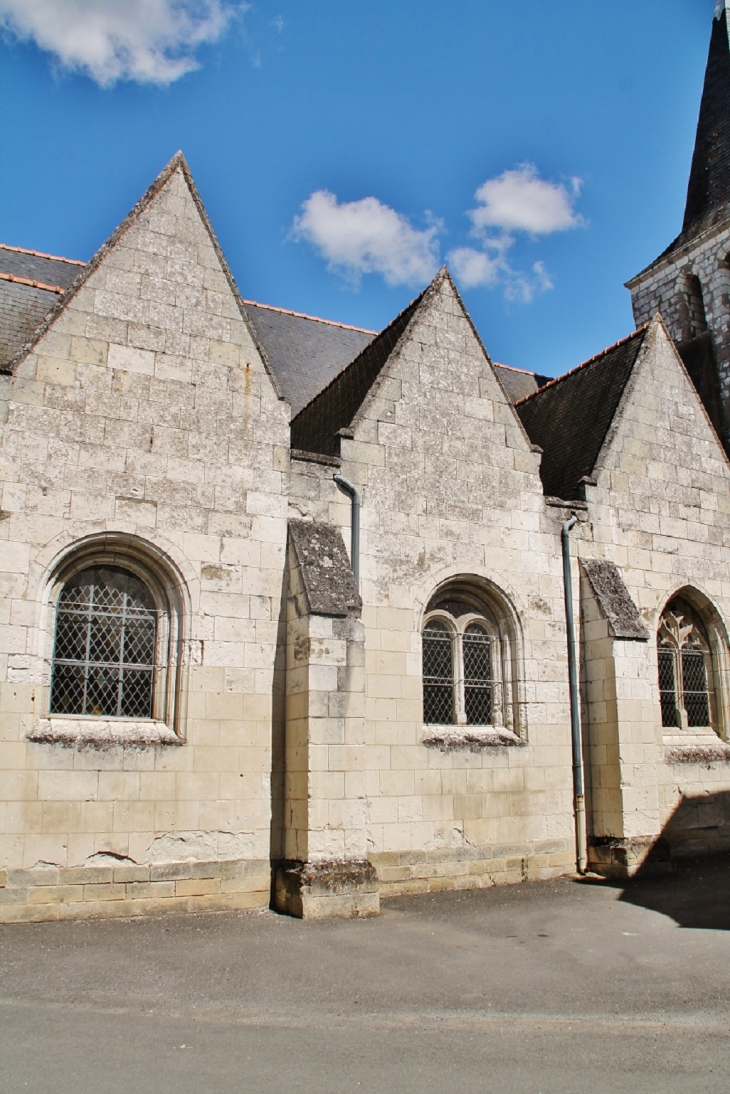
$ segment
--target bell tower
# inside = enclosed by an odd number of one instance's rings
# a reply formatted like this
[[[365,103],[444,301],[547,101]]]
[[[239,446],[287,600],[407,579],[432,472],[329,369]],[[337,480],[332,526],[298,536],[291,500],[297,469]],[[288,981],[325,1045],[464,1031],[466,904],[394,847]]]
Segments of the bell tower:
[[[655,261],[626,284],[631,292],[635,321],[640,326],[659,310],[725,446],[730,451],[730,0],[717,0],[683,223],[681,233]]]

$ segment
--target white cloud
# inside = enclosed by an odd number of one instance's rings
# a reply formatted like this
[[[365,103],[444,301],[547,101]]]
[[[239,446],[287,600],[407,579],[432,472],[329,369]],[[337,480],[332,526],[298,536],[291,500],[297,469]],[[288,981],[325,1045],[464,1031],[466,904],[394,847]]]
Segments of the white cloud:
[[[431,279],[438,268],[438,241],[439,223],[422,230],[413,227],[407,218],[373,197],[350,202],[339,203],[335,195],[325,190],[315,191],[303,204],[301,215],[295,218],[292,231],[293,238],[309,242],[327,261],[331,268],[356,282],[363,273],[380,273],[389,285],[406,284],[420,284]]]
[[[448,256],[448,262],[456,278],[464,289],[479,287],[493,287],[499,282],[503,263],[499,257],[493,259],[483,251],[479,251],[469,247],[452,250]]]
[[[572,178],[570,191],[565,185],[541,179],[535,166],[528,162],[485,182],[475,193],[479,206],[469,212],[476,233],[495,228],[507,233],[517,231],[538,235],[545,235],[574,228],[583,224],[583,220],[575,211],[574,204],[580,192],[581,180]]]
[[[536,166],[523,164],[483,183],[475,195],[479,205],[467,213],[472,223],[471,235],[479,241],[479,247],[463,247],[450,252],[448,259],[458,281],[466,288],[503,286],[505,298],[511,302],[529,303],[537,293],[551,290],[554,286],[543,262],[535,261],[529,274],[514,269],[509,259],[510,252],[515,245],[517,232],[537,237],[582,226],[586,223],[574,208],[583,182],[577,178],[571,178],[569,186],[540,179]]]
[[[0,27],[22,40],[33,40],[40,49],[53,54],[62,68],[85,73],[105,88],[121,80],[166,85],[199,66],[193,55],[198,46],[218,40],[236,13],[245,10],[248,4],[226,0],[0,0]]]
[[[508,261],[507,252],[513,241],[509,236],[490,241],[493,253],[469,247],[455,249],[448,254],[447,260],[458,282],[464,289],[479,288],[494,288],[501,284],[506,299],[511,302],[529,303],[538,292],[548,291],[554,287],[543,263],[538,261],[533,266],[531,275],[516,271]]]

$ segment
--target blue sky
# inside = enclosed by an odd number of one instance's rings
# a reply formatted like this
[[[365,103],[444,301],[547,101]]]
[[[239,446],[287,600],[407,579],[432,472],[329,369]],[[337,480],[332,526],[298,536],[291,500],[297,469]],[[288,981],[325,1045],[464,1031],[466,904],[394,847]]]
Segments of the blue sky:
[[[378,330],[406,305],[440,262],[449,261],[483,340],[495,360],[553,375],[565,371],[631,331],[633,324],[625,281],[660,253],[680,229],[715,0],[560,0],[549,4],[514,0],[261,0],[246,7],[226,0],[0,0],[0,149],[0,241],[85,260],[93,254],[178,148],[182,148],[244,297]]]

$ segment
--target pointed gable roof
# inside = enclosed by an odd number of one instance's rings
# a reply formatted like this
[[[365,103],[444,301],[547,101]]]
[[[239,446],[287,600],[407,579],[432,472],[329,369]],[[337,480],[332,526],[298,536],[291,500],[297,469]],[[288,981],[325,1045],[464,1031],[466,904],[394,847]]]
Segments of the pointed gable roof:
[[[515,408],[532,442],[544,449],[540,472],[546,495],[568,500],[578,500],[582,494],[582,479],[591,476],[612,423],[625,387],[644,342],[648,324],[610,348],[515,404]]]
[[[727,214],[730,209],[730,13],[727,0],[718,0],[714,17],[694,152],[688,190],[682,234],[686,234],[707,218]]]
[[[339,455],[339,431],[349,427],[425,296],[443,273],[378,335],[372,340],[358,356],[331,380],[329,384],[293,418],[291,425],[291,448],[330,456]]]
[[[213,229],[183,153],[178,151],[126,217],[88,263],[81,270],[27,340],[4,365],[0,364],[0,372],[13,372],[22,359],[29,353],[53,324],[58,316],[101,265],[127,232],[134,226],[145,211],[165,187],[176,172],[181,173],[194,203],[237,305],[242,319],[259,351],[265,368],[277,397],[283,399],[283,394],[260,343],[255,329],[245,310],[240,293]]]

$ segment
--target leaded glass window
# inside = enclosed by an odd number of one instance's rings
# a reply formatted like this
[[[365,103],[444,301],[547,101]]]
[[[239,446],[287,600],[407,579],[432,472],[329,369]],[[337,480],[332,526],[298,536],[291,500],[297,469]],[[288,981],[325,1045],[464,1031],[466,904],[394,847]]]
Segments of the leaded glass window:
[[[424,723],[440,725],[456,724],[474,726],[490,726],[496,723],[503,724],[502,683],[500,676],[500,641],[497,626],[477,605],[453,597],[441,599],[429,608],[423,632]]]
[[[158,614],[151,592],[141,579],[128,571],[110,566],[85,569],[67,581],[62,590],[57,607],[51,693],[51,713],[125,718],[150,718],[153,712]]]
[[[712,725],[711,690],[712,663],[708,638],[702,623],[689,604],[676,597],[668,606],[663,614],[657,638],[658,650],[659,686],[663,727],[706,728]]]
[[[452,634],[447,625],[439,620],[433,620],[424,628],[423,636],[424,720],[426,724],[447,724],[453,722],[454,706],[453,644]]]
[[[492,683],[491,660],[491,640],[483,626],[478,623],[472,623],[467,627],[463,637],[464,681],[464,689],[466,720],[467,725],[488,725],[492,723]]]

